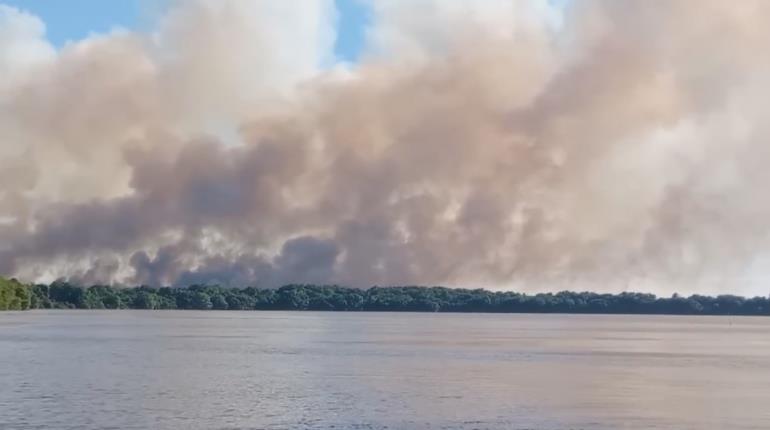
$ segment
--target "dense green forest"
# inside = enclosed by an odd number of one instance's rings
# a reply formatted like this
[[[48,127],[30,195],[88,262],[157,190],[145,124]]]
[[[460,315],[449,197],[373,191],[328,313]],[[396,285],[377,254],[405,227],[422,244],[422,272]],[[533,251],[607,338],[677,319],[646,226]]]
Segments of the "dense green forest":
[[[26,285],[22,284],[15,280],[8,280],[0,277],[0,310],[27,310],[32,306],[31,299],[33,288]]]
[[[289,285],[276,289],[245,288],[241,289],[196,285],[185,288],[120,288],[105,286],[81,287],[58,281],[48,285],[25,285],[15,281],[0,278],[0,310],[20,310],[40,308],[75,309],[153,309],[280,310],[457,312],[642,314],[723,315],[770,315],[770,299],[764,297],[746,298],[729,295],[713,297],[695,295],[689,297],[677,296],[659,298],[651,294],[635,293],[605,294],[566,291],[557,293],[525,294],[514,292],[494,292],[481,289],[472,290],[437,287],[375,287],[365,290],[335,286]]]

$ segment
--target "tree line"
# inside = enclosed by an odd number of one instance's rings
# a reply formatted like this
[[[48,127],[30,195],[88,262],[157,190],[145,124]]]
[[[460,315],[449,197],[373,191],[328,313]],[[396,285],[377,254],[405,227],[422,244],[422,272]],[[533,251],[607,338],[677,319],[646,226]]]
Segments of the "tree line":
[[[26,310],[32,307],[32,288],[19,282],[14,279],[10,280],[0,277],[0,310]]]
[[[282,310],[456,312],[526,313],[643,314],[716,315],[770,315],[770,299],[765,297],[746,298],[732,295],[708,296],[694,295],[686,297],[675,294],[670,297],[657,297],[652,294],[626,292],[618,294],[606,294],[566,291],[555,293],[527,294],[507,291],[495,292],[482,289],[455,289],[440,287],[373,287],[365,290],[331,285],[289,285],[276,289],[264,289],[252,287],[239,289],[210,285],[195,285],[185,288],[153,288],[149,287],[121,288],[101,285],[83,287],[60,281],[49,284],[26,285],[17,281],[0,278],[0,310],[51,309],[165,309],[224,310]]]

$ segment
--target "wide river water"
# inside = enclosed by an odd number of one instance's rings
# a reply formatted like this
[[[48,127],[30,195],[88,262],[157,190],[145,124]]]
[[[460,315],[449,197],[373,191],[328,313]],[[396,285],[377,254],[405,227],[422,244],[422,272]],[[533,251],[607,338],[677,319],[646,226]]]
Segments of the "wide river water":
[[[0,313],[0,429],[162,429],[341,429],[660,429],[725,430],[770,428],[770,318],[376,313],[137,311],[33,311]]]

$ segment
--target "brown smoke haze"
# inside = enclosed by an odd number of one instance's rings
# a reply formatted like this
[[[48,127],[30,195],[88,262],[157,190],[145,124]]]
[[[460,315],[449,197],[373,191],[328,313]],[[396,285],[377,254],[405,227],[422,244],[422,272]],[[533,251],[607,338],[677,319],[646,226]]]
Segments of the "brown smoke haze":
[[[54,48],[46,41],[41,20],[7,6],[0,9],[0,273],[32,281],[64,277],[86,283],[178,285],[196,282],[269,286],[292,282],[338,283],[356,286],[410,284],[533,289],[647,290],[659,293],[681,292],[767,294],[770,258],[770,116],[770,54],[770,1],[574,0],[562,9],[544,1],[490,1],[398,0],[373,2],[366,52],[357,64],[340,64],[333,56],[336,14],[333,1],[190,1],[173,3],[151,32],[116,31]]]

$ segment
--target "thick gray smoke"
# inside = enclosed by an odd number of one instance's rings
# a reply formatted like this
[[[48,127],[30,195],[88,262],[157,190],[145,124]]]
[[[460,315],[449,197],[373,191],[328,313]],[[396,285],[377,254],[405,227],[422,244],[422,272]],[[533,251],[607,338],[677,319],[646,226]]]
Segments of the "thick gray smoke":
[[[152,33],[113,32],[70,44],[57,51],[45,41],[43,24],[33,16],[0,6],[0,273],[44,281],[64,275],[77,281],[161,285],[201,282],[271,286],[292,282],[340,283],[352,285],[423,284],[529,288],[645,289],[654,291],[763,293],[770,246],[770,201],[763,189],[770,180],[770,114],[765,95],[770,88],[770,59],[762,51],[770,37],[770,1],[575,0],[560,8],[547,1],[490,1],[396,0],[373,3],[366,51],[358,64],[337,64],[332,53],[336,13],[332,1],[192,1],[174,3]]]

